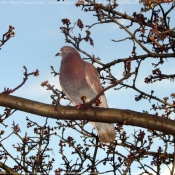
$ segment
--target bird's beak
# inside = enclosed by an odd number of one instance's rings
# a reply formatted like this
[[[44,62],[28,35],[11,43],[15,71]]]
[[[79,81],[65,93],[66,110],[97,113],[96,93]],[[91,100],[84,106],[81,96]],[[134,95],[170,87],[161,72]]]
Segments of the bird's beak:
[[[58,52],[55,56],[61,56],[61,52],[62,51]]]

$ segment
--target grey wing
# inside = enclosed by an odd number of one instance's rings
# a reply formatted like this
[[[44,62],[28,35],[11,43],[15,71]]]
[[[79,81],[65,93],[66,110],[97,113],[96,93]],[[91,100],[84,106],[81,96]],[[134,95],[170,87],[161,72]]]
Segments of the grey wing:
[[[92,98],[95,98],[96,94],[97,96],[99,92],[100,93],[103,89],[101,85],[99,76],[97,71],[95,67],[91,64],[87,62],[85,62],[85,78],[87,82],[87,83],[90,87],[95,92],[95,96]],[[108,107],[106,98],[104,94],[100,96],[101,103],[100,107],[106,107],[106,108]]]
[[[88,85],[92,88],[95,93],[95,96],[93,97],[94,99],[96,95],[103,90],[102,86],[101,85],[99,76],[97,71],[93,65],[87,62],[86,61],[85,70],[85,77]],[[114,126],[113,124],[105,123],[95,122],[91,122],[91,123],[95,128],[97,131],[100,141],[105,142],[110,142],[114,141],[116,136]],[[100,107],[104,107],[106,108],[108,107],[106,98],[104,94],[100,96],[101,103]]]

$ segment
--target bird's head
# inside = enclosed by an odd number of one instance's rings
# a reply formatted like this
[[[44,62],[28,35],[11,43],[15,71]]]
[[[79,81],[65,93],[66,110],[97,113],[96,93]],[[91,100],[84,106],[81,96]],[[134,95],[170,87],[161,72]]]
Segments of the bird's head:
[[[72,48],[74,47],[67,46],[63,46],[60,51],[61,52],[59,52],[54,56],[60,56],[64,57],[70,53],[75,52],[77,52],[76,49]]]

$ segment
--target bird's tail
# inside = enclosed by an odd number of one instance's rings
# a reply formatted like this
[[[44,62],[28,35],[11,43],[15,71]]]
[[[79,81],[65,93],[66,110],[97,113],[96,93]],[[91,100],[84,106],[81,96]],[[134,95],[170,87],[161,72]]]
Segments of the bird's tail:
[[[114,124],[105,123],[95,122],[91,122],[94,126],[98,134],[99,139],[102,143],[103,142],[109,143],[115,141],[116,134],[115,133]]]

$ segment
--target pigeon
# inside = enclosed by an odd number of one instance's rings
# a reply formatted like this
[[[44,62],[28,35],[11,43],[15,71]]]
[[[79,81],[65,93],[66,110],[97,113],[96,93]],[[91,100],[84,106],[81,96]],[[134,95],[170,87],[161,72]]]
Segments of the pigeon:
[[[103,89],[101,85],[99,75],[97,70],[91,63],[84,61],[81,57],[79,53],[75,48],[68,46],[63,46],[60,51],[54,56],[62,56],[62,58],[60,68],[60,73],[59,78],[61,87],[63,91],[66,95],[69,100],[76,106],[80,104],[83,102],[81,98],[83,95],[87,97],[85,102],[87,102],[95,98],[97,94],[99,94]],[[95,122],[91,122],[91,123],[95,128],[97,132],[99,139],[100,142],[110,143],[115,141],[116,134],[115,133],[114,124]],[[100,100],[101,102],[99,106],[100,107],[108,108],[108,107],[105,95],[104,94],[100,96]]]

